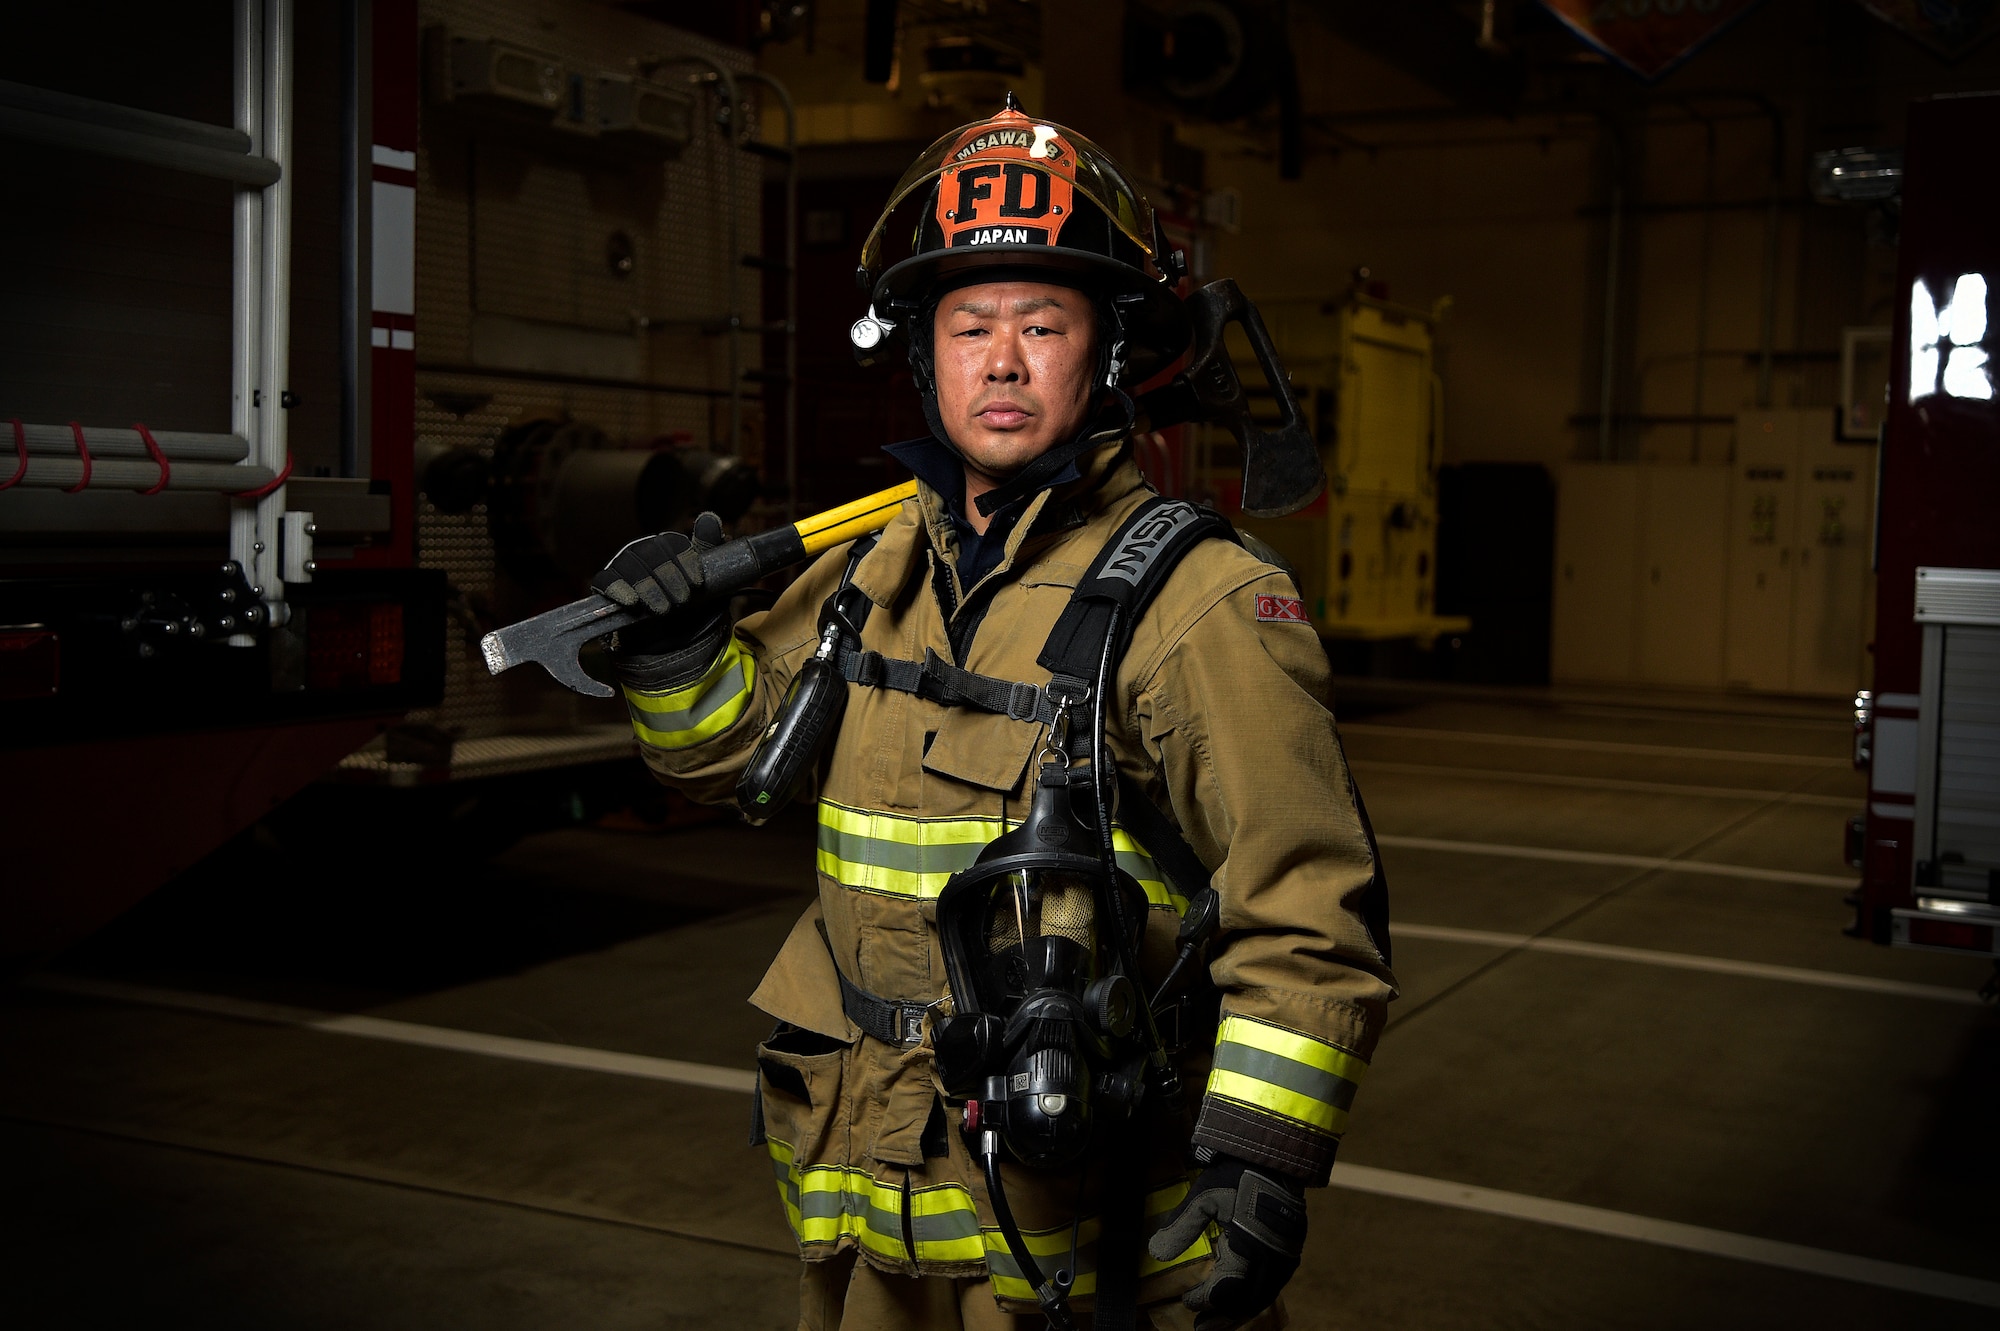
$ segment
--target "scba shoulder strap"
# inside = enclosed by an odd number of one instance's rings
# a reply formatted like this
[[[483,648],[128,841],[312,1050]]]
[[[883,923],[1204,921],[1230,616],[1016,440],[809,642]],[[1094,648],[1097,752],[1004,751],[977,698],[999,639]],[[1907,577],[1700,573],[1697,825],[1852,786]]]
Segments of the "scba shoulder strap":
[[[1094,678],[1115,619],[1117,638],[1112,644],[1113,661],[1122,659],[1135,627],[1178,563],[1197,543],[1210,538],[1237,539],[1234,528],[1220,513],[1184,501],[1156,496],[1138,507],[1098,553],[1046,640],[1037,662],[1052,673],[1048,686],[1001,679],[962,669],[927,649],[924,661],[906,660],[859,648],[857,637],[843,638],[838,651],[839,672],[852,683],[914,694],[948,706],[964,706],[1048,725],[1062,700],[1076,701]]]
[[[1113,661],[1122,660],[1134,629],[1181,559],[1201,541],[1213,538],[1237,541],[1234,528],[1220,513],[1183,501],[1156,496],[1137,508],[1095,558],[1056,623],[1037,661],[1057,680],[1089,681],[1095,677],[1115,617],[1117,638],[1112,644]]]

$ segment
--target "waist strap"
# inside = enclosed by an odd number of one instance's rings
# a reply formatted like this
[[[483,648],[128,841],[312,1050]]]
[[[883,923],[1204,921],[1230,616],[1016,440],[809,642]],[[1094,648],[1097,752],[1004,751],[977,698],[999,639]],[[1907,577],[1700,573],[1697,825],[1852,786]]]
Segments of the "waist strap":
[[[834,965],[842,996],[842,1008],[845,1015],[866,1034],[884,1043],[900,1048],[912,1048],[921,1043],[923,1036],[922,1021],[932,1004],[886,999],[862,989],[848,978],[836,959]],[[817,927],[831,958],[834,951],[822,921]]]
[[[881,998],[857,987],[836,967],[841,987],[843,1013],[866,1033],[881,1042],[904,1049],[913,1048],[923,1040],[923,1017],[932,1005]]]

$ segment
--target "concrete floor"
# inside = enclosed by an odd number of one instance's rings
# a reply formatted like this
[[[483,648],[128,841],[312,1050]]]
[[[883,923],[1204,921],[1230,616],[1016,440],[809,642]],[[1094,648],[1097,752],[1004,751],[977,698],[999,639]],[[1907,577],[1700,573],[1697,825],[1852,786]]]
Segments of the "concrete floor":
[[[1341,1153],[1358,1184],[1315,1193],[1309,1255],[1288,1296],[1297,1328],[1995,1326],[1997,1284],[1944,1288],[1927,1271],[2000,1282],[2000,1019],[1964,999],[1989,973],[1982,961],[1878,948],[1842,937],[1840,825],[1861,794],[1840,709],[1396,691],[1346,699],[1347,745],[1386,851],[1396,922],[1683,954],[1677,966],[1407,933],[1395,945],[1404,990]],[[440,1049],[23,985],[0,993],[0,1259],[6,1324],[25,1328],[194,1323],[209,1327],[786,1328],[794,1316],[794,1257],[738,1092]],[[407,870],[362,827],[328,829],[322,845],[238,843],[49,969],[64,975],[742,1069],[767,1023],[743,1002],[809,891],[810,827],[797,817],[760,832],[720,825],[654,835],[586,828],[532,837],[489,862]],[[1943,988],[1892,993],[1686,967],[1690,956]],[[1545,849],[1694,861],[1788,874],[1805,882],[1532,857]],[[1732,1238],[1740,1257],[1687,1250],[1657,1221],[1798,1246],[1826,1275]],[[1513,1214],[1464,1200],[1465,1187],[1416,1201],[1410,1179],[1496,1190]],[[1567,1228],[1554,1201],[1619,1214]]]

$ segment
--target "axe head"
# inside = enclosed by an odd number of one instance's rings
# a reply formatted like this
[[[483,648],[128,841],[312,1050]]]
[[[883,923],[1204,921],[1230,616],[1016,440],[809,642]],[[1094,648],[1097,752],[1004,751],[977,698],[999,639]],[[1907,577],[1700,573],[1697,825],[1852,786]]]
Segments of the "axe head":
[[[1260,314],[1232,279],[1221,279],[1194,292],[1186,301],[1194,331],[1193,351],[1188,366],[1171,384],[1146,395],[1139,405],[1154,428],[1196,420],[1226,425],[1243,448],[1242,509],[1251,516],[1274,517],[1296,512],[1313,502],[1324,487],[1325,475],[1319,451]],[[1248,399],[1227,348],[1224,332],[1231,321],[1241,326],[1255,353],[1263,376],[1276,399],[1281,419],[1276,430],[1261,430],[1251,415]]]
[[[1244,451],[1241,502],[1244,513],[1259,517],[1277,517],[1296,512],[1312,503],[1325,487],[1325,473],[1316,444],[1302,423],[1292,424],[1273,432],[1250,430],[1236,432]]]

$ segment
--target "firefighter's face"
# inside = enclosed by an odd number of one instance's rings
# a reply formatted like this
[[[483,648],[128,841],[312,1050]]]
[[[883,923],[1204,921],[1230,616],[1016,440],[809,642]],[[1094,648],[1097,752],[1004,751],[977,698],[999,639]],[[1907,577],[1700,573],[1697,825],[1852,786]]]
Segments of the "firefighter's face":
[[[1097,360],[1095,318],[1089,299],[1072,288],[1033,282],[998,282],[966,287],[950,293],[938,305],[933,332],[933,355],[939,411],[951,438],[972,470],[991,482],[1003,479],[1079,431],[1089,408]]]

